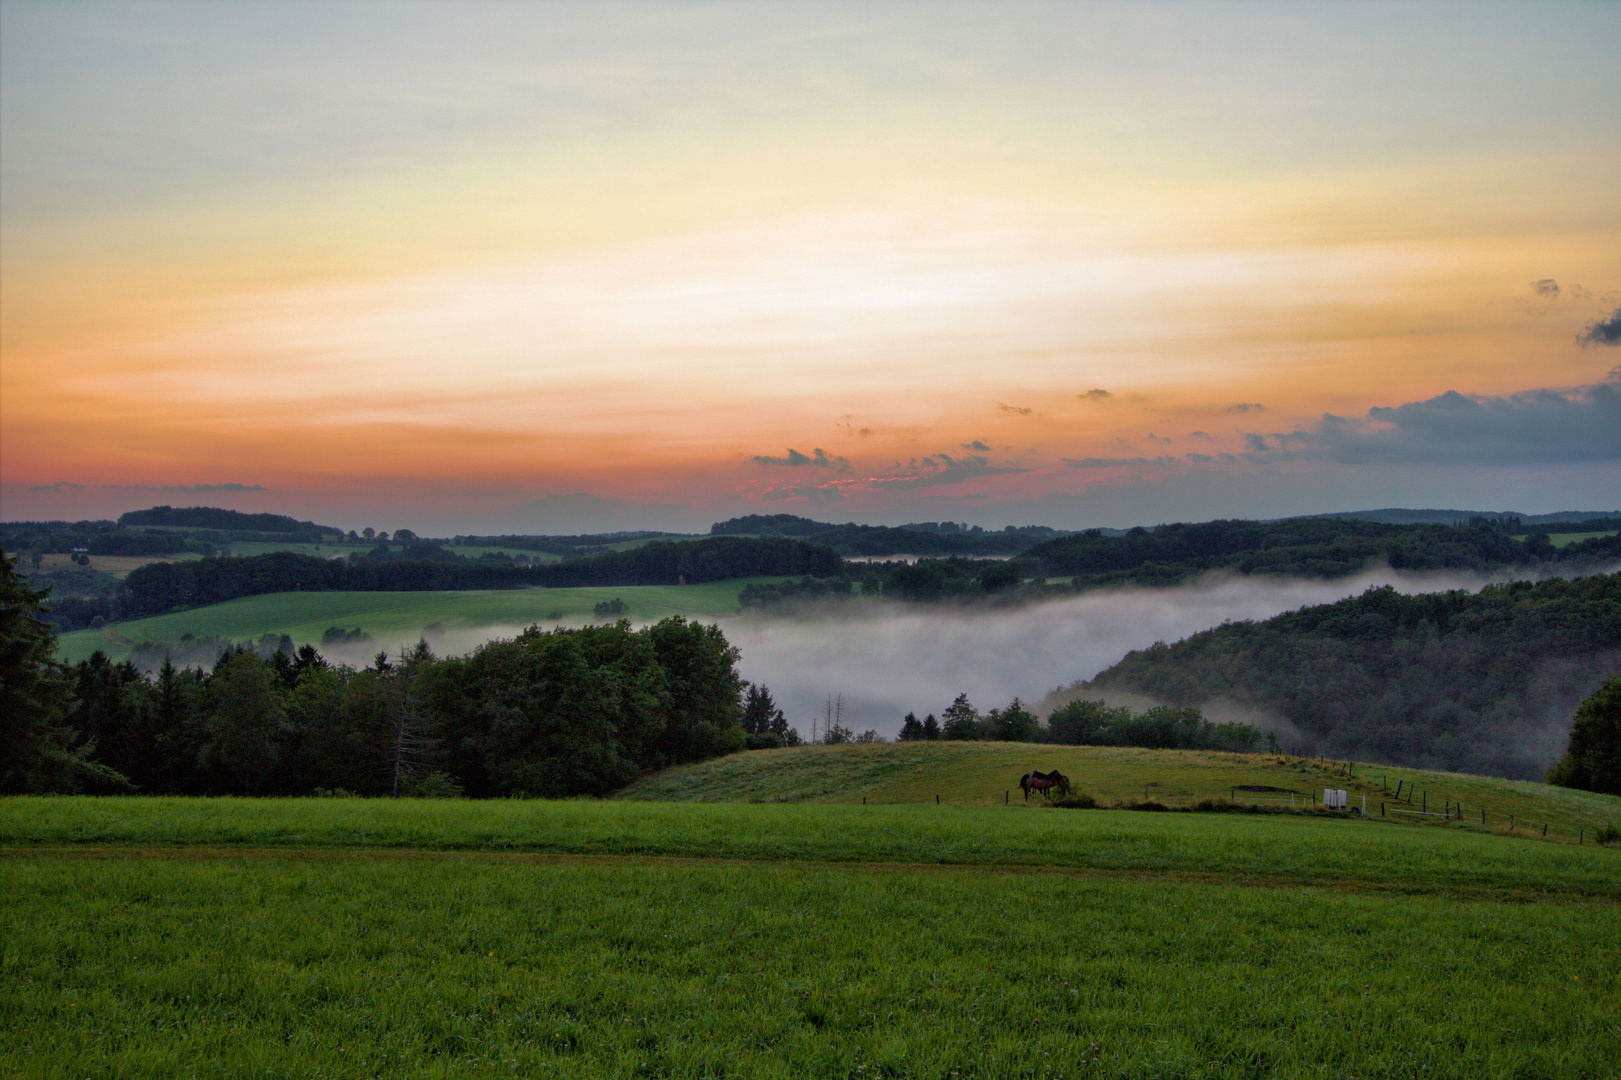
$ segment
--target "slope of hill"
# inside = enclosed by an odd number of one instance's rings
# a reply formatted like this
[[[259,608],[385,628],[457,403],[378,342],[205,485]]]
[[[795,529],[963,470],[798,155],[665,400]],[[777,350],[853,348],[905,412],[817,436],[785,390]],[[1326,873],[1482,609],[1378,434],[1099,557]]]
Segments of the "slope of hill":
[[[1533,779],[1540,778],[1562,750],[1575,706],[1621,666],[1621,573],[1569,580],[1553,579],[1434,594],[1404,595],[1386,587],[1332,604],[1309,607],[1264,621],[1228,623],[1175,643],[1133,652],[1093,679],[1062,692],[1068,699],[1125,692],[1179,705],[1235,704],[1282,721],[1286,745],[1335,756]]]
[[[594,613],[595,605],[621,598],[626,604],[625,616],[640,624],[677,614],[705,621],[736,610],[739,591],[750,582],[746,579],[701,585],[627,586],[486,591],[410,592],[286,592],[261,595],[63,634],[59,639],[58,657],[73,664],[99,650],[115,661],[134,659],[143,670],[153,670],[167,653],[179,664],[188,663],[185,643],[194,640],[215,650],[202,663],[211,664],[221,642],[254,642],[266,635],[289,635],[296,644],[315,644],[335,660],[363,664],[381,648],[393,652],[425,635],[438,651],[469,649],[486,637],[488,628],[605,621]],[[330,627],[362,629],[367,641],[347,647],[323,645],[323,633]]]
[[[1175,583],[1212,570],[1227,569],[1241,573],[1333,578],[1350,575],[1371,564],[1384,563],[1397,570],[1532,568],[1556,562],[1579,573],[1621,560],[1621,537],[1597,537],[1556,549],[1545,533],[1538,532],[1517,541],[1503,524],[1482,520],[1463,526],[1432,524],[1398,524],[1325,517],[1269,521],[1220,520],[1196,524],[1176,523],[1110,537],[1096,530],[1036,545],[1024,554],[1023,561],[1047,576],[1073,576],[1078,587],[1121,584],[1158,585]]]
[[[1387,820],[1430,821],[1395,811],[1461,804],[1476,813],[1459,824],[1479,828],[1479,809],[1488,810],[1486,828],[1499,831],[1531,821],[1551,823],[1550,839],[1576,839],[1580,829],[1621,823],[1621,798],[1524,781],[1383,766],[1334,762],[1278,755],[1074,746],[1022,743],[936,742],[821,746],[747,752],[664,770],[624,787],[614,798],[651,801],[904,804],[985,805],[1023,802],[1017,780],[1025,771],[1060,769],[1083,792],[1106,804],[1147,799],[1176,808],[1211,798],[1276,806],[1305,806],[1326,787],[1349,791],[1358,809],[1366,796],[1370,816],[1380,816],[1379,803],[1387,803]],[[1412,806],[1393,797],[1399,783],[1404,795],[1415,786]],[[1240,785],[1281,789],[1273,792],[1236,792]]]
[[[65,598],[50,605],[52,623],[60,632],[87,627],[98,617],[106,621],[126,620],[270,593],[369,592],[412,592],[572,587],[697,584],[760,576],[836,574],[842,563],[829,548],[786,538],[713,537],[681,543],[655,542],[631,549],[566,562],[537,565],[476,562],[449,556],[432,544],[422,544],[443,556],[435,559],[328,559],[282,552],[243,558],[209,558],[183,563],[155,563],[131,572],[114,592],[104,597]]]
[[[174,508],[169,506],[158,506],[143,510],[126,512],[117,519],[119,528],[150,527],[270,533],[301,534],[317,533],[342,535],[344,531],[335,527],[318,525],[310,521],[300,521],[289,516],[270,513],[250,514],[232,510],[209,507]]]

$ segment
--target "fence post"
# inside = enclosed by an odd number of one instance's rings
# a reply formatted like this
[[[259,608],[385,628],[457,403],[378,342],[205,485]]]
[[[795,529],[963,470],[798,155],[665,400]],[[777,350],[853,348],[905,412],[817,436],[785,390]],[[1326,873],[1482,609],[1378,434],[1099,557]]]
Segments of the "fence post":
[[[1484,826],[1486,823],[1486,810],[1482,807],[1481,814],[1481,824]]]
[[[1542,834],[1543,837],[1546,838],[1548,830],[1548,826],[1545,822]]]
[[[1421,810],[1427,814],[1427,791],[1423,794],[1422,799]]]
[[[1579,846],[1583,844],[1584,840],[1585,832],[1585,827],[1583,827],[1579,833],[1579,838],[1578,840]]]
[[[1385,803],[1381,801],[1381,817],[1385,817],[1386,815]]]
[[[936,801],[937,807],[940,803],[940,797],[937,793],[936,797]]]

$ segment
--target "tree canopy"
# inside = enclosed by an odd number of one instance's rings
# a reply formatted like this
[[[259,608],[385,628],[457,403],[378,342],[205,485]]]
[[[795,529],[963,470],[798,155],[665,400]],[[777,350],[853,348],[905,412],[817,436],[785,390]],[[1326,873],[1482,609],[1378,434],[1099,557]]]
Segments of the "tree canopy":
[[[1550,771],[1549,782],[1556,785],[1617,795],[1621,795],[1621,675],[1607,680],[1579,706],[1574,716],[1566,752]]]

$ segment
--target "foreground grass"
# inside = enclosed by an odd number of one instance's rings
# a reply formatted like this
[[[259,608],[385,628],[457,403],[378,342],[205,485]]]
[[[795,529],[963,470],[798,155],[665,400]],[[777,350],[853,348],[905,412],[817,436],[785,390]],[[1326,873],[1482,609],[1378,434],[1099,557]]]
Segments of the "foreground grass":
[[[252,641],[264,634],[289,634],[299,643],[319,644],[327,627],[362,628],[376,640],[373,650],[416,640],[421,634],[458,636],[459,632],[488,627],[514,627],[559,621],[577,623],[593,619],[593,605],[616,597],[626,600],[632,621],[652,621],[676,614],[705,619],[736,612],[739,591],[751,581],[777,581],[781,578],[761,578],[683,586],[644,586],[432,592],[299,592],[262,595],[64,634],[59,639],[58,657],[71,663],[85,659],[98,649],[117,661],[127,657],[132,646],[144,642],[176,644],[184,634]]]
[[[302,800],[17,797],[0,800],[0,846],[167,848],[372,848],[781,861],[1047,867],[1110,873],[1144,873],[1293,884],[1329,882],[1389,890],[1450,891],[1463,895],[1621,898],[1621,849],[1548,844],[1468,832],[1420,829],[1346,818],[1170,814],[933,806],[666,804],[594,801]]]
[[[1488,830],[1507,831],[1509,814],[1519,821],[1551,822],[1550,839],[1576,841],[1581,829],[1621,822],[1621,798],[1521,781],[1384,766],[1352,765],[1274,755],[979,742],[926,743],[818,747],[744,753],[660,772],[628,787],[617,797],[663,801],[934,803],[989,806],[1023,801],[1016,781],[1025,771],[1060,769],[1080,790],[1106,802],[1150,799],[1177,807],[1208,799],[1228,800],[1237,785],[1264,785],[1297,791],[1296,804],[1305,806],[1326,787],[1347,790],[1357,808],[1366,799],[1370,816],[1379,816],[1381,801],[1389,804],[1392,820],[1418,820],[1393,813],[1395,808],[1443,810],[1450,802],[1477,811],[1454,828],[1478,827],[1480,807],[1489,809]],[[1235,795],[1241,801],[1256,799],[1289,805],[1288,794]],[[1398,804],[1392,795],[1398,785],[1422,793]]]
[[[0,860],[0,1071],[15,1077],[779,1077],[1594,1077],[1621,1058],[1621,921],[1613,903],[1515,904],[1303,888],[1286,890],[981,869],[426,856],[289,855],[101,858],[14,850]]]

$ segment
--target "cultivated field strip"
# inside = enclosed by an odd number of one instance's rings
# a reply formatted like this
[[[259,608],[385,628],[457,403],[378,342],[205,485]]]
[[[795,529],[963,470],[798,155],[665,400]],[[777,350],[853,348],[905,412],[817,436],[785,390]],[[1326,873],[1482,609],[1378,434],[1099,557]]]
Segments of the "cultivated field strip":
[[[290,800],[147,798],[19,798],[0,799],[0,845],[11,848],[67,847],[338,848],[505,852],[605,856],[641,856],[766,862],[1048,867],[1130,874],[1164,874],[1421,891],[1621,899],[1621,849],[1548,844],[1463,831],[1412,828],[1353,818],[1163,814],[1116,811],[1037,811],[999,807],[811,805],[663,804],[612,801]]]

